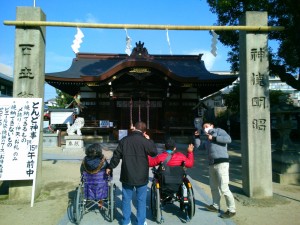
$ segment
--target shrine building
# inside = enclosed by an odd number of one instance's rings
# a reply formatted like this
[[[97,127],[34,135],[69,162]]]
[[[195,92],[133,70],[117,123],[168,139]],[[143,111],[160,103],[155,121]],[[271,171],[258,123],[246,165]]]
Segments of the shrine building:
[[[238,77],[234,75],[218,75],[207,71],[201,54],[197,55],[150,55],[144,45],[144,43],[138,42],[130,55],[120,54],[77,53],[69,69],[65,71],[45,74],[45,79],[48,84],[70,95],[74,96],[80,93],[80,99],[81,103],[84,107],[80,114],[85,120],[87,124],[100,121],[110,121],[116,129],[129,129],[131,125],[138,121],[144,121],[147,125],[148,129],[154,131],[165,131],[172,127],[193,127],[194,112],[193,107],[199,103],[199,99],[211,94],[231,84]]]

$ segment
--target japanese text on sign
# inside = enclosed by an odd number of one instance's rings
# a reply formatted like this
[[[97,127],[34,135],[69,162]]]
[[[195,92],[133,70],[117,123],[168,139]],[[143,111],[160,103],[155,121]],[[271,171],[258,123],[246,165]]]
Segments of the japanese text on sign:
[[[35,179],[38,153],[39,138],[41,117],[41,113],[42,99],[38,98],[1,98],[0,105],[0,133],[1,137],[0,150],[0,180],[26,180]]]

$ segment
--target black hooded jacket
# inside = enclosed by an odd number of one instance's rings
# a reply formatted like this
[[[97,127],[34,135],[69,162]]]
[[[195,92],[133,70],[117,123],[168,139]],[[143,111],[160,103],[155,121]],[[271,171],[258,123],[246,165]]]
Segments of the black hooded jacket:
[[[144,185],[148,183],[149,175],[149,171],[148,156],[157,156],[157,151],[156,146],[152,140],[146,139],[141,131],[133,131],[132,133],[122,139],[121,140],[117,148],[114,152],[110,162],[109,168],[113,169],[117,166],[122,158],[120,181],[128,185],[137,186]]]

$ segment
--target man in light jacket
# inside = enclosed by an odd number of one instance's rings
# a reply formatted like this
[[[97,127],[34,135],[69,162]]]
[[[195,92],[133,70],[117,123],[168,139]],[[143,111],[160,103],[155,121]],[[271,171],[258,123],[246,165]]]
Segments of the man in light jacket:
[[[219,212],[220,206],[221,195],[224,195],[226,202],[227,207],[227,211],[220,216],[223,218],[230,218],[236,214],[236,210],[234,198],[229,188],[229,156],[227,150],[227,144],[231,143],[231,138],[227,132],[220,128],[215,128],[213,122],[203,122],[203,129],[207,137],[208,141],[203,144],[204,148],[208,150],[209,172],[209,180],[212,196],[213,204],[206,207],[209,211],[215,212]]]

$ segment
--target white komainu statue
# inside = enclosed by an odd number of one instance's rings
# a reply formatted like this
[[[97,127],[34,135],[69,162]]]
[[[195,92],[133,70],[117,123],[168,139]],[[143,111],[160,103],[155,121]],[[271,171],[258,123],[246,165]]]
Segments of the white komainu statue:
[[[76,118],[72,126],[69,125],[71,124],[67,123],[68,130],[67,128],[67,131],[68,135],[74,135],[76,131],[77,135],[82,135],[81,130],[81,129],[84,125],[84,118],[80,117],[77,118]]]

